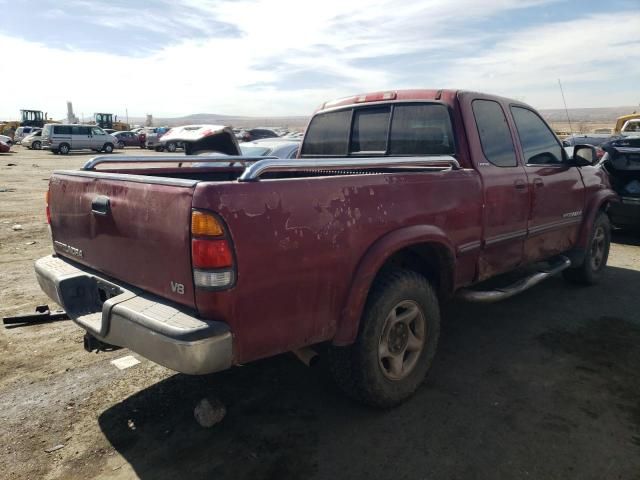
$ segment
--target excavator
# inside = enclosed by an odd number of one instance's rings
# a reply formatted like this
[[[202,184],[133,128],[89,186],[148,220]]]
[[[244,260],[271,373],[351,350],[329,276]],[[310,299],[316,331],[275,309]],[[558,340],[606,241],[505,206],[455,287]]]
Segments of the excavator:
[[[131,127],[126,123],[117,121],[117,115],[115,116],[110,113],[94,113],[94,119],[95,123],[102,128],[109,129],[113,129],[119,131],[128,131]]]
[[[18,127],[23,126],[42,127],[48,123],[56,123],[51,118],[47,118],[47,114],[38,110],[20,109],[21,121],[12,121],[0,122],[0,134],[8,134],[14,132]]]

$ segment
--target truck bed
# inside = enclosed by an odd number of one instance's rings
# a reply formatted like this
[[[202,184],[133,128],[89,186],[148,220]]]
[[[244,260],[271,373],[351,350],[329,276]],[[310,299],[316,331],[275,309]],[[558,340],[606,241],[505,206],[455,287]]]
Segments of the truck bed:
[[[446,231],[453,249],[480,241],[482,192],[479,176],[472,169],[376,167],[364,170],[318,170],[265,172],[258,181],[238,181],[245,168],[221,166],[214,168],[145,168],[55,172],[50,184],[51,224],[56,253],[126,283],[193,309],[199,317],[225,321],[234,333],[234,351],[238,361],[246,361],[332,338],[346,302],[353,276],[368,249],[392,231],[429,225],[429,232]],[[191,271],[189,219],[192,209],[214,212],[227,224],[237,262],[237,280],[232,289],[214,292],[194,288]],[[99,196],[109,197],[111,215],[92,213],[92,200]],[[473,261],[461,261],[458,268],[461,278],[473,276]],[[176,283],[184,284],[184,295],[171,289]],[[74,249],[82,250],[82,257],[73,254]]]

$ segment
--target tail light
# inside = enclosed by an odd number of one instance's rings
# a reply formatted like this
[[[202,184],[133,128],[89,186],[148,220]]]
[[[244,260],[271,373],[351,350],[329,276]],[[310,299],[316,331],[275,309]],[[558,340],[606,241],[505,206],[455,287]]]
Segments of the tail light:
[[[45,206],[47,223],[50,225],[51,223],[51,217],[49,203],[49,190],[47,190],[45,194]]]
[[[235,282],[235,264],[233,252],[229,237],[221,221],[211,213],[193,210],[191,218],[191,251],[194,283],[197,288],[210,289],[221,289],[230,287]]]
[[[363,95],[356,97],[355,102],[358,103],[380,101],[389,100],[393,100],[397,98],[397,94],[394,90],[389,92],[380,92],[372,93],[365,95]]]

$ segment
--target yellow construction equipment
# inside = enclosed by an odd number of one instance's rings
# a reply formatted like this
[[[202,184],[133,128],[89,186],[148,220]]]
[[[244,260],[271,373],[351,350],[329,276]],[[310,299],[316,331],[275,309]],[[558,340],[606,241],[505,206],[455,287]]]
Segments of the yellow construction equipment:
[[[47,114],[38,110],[20,109],[21,117],[21,121],[12,121],[0,122],[0,134],[8,135],[12,136],[16,129],[21,126],[43,127],[46,123],[56,123],[51,118],[47,118]]]
[[[640,113],[633,112],[632,114],[624,115],[618,118],[617,118],[615,127],[614,132],[614,134],[617,134],[621,132],[622,128],[627,121],[629,120],[636,119],[640,119]]]
[[[120,131],[129,131],[130,127],[127,123],[118,121],[116,116],[110,113],[94,113],[94,119],[95,123],[102,128],[112,129]]]

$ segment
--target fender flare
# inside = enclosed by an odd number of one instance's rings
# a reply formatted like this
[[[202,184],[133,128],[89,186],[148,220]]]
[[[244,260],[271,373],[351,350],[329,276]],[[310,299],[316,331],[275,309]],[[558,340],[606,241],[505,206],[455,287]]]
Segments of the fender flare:
[[[591,228],[595,220],[596,216],[604,204],[617,199],[617,195],[611,191],[600,191],[593,195],[590,202],[586,207],[576,244],[577,249],[586,249],[588,246],[589,240],[591,233]]]
[[[355,340],[359,329],[360,319],[370,288],[377,274],[387,260],[395,253],[407,247],[414,245],[427,243],[436,244],[446,249],[448,255],[452,262],[455,260],[454,249],[449,239],[440,228],[428,225],[417,225],[398,229],[388,233],[376,240],[366,251],[359,261],[351,283],[348,296],[341,312],[334,337],[332,341],[334,345],[341,346],[352,344]]]

